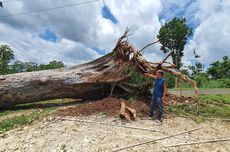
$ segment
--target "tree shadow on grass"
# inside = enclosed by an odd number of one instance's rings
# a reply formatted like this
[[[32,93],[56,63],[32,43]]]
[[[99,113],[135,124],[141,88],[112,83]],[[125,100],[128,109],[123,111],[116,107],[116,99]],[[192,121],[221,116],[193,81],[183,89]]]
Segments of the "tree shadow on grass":
[[[55,100],[41,101],[37,102],[22,104],[20,104],[4,108],[5,109],[0,109],[0,113],[2,113],[6,111],[16,111],[21,110],[38,109],[43,109],[54,108],[70,106],[77,105],[84,102],[84,100],[78,99],[57,99]]]

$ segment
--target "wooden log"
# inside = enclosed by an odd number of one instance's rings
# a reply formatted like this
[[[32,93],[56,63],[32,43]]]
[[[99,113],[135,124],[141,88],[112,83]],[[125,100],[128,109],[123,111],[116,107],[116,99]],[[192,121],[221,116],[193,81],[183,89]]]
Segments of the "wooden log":
[[[111,86],[115,83],[126,79],[126,76],[121,73],[120,70],[123,70],[121,64],[116,62],[114,59],[114,55],[115,54],[111,53],[90,63],[70,67],[52,70],[41,71],[21,73],[5,75],[0,76],[0,108],[2,108],[13,105],[18,104],[38,101],[42,101],[52,99],[69,98],[90,99],[99,99],[103,98],[101,95],[102,85],[103,83],[103,93],[105,97],[109,95]]]
[[[132,120],[136,120],[136,110],[130,107],[125,104],[125,100],[124,99],[120,99],[121,108],[120,111],[120,116],[123,118],[127,119],[129,122],[132,118]],[[128,112],[129,113],[126,112],[127,110]]]
[[[126,108],[127,110],[130,114],[132,120],[136,120],[136,110],[131,108],[126,105]]]
[[[126,108],[125,102],[122,100],[120,102],[121,107],[120,110],[120,117],[125,119],[129,121],[131,121],[131,119],[129,115],[125,112]]]

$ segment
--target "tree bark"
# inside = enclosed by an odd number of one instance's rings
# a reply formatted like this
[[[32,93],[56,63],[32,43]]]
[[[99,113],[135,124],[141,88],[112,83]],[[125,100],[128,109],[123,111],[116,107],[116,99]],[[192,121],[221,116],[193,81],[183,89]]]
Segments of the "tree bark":
[[[133,93],[134,96],[138,93],[145,93],[151,83],[140,86],[134,84],[130,84],[129,81],[131,79],[132,75],[126,72],[131,66],[136,73],[143,74],[152,71],[156,71],[158,64],[149,62],[143,59],[141,54],[130,44],[126,40],[128,33],[127,29],[124,34],[119,39],[115,47],[112,52],[100,58],[88,63],[70,67],[44,71],[30,72],[6,75],[0,76],[0,108],[11,106],[17,104],[48,100],[49,99],[69,98],[92,99],[96,99],[108,96],[111,93],[116,92],[119,94],[126,92]],[[198,92],[196,85],[196,83],[186,76],[175,70],[171,63],[170,66],[166,65],[162,65],[160,68],[166,72],[170,73],[192,84],[195,90]],[[115,88],[112,87],[116,84]]]
[[[49,99],[68,98],[93,99],[101,98],[102,84],[104,88],[102,93],[106,96],[110,91],[111,86],[115,82],[121,82],[126,77],[117,71],[121,70],[120,65],[117,64],[114,59],[114,55],[115,54],[111,53],[107,55],[94,61],[89,63],[71,67],[52,70],[22,73],[6,75],[0,76],[0,107],[4,107],[16,104],[47,100]]]

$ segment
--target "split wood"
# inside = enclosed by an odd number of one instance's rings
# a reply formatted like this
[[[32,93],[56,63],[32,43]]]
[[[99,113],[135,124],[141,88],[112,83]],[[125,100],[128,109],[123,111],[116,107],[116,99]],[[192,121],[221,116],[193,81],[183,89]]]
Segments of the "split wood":
[[[122,150],[131,148],[146,144],[152,143],[156,143],[156,141],[163,140],[169,138],[170,138],[181,135],[187,133],[195,131],[200,129],[203,127],[199,127],[201,128],[198,128],[187,131],[182,132],[168,136],[160,138],[147,141],[132,145],[127,146],[110,151],[113,152],[121,151]]]
[[[99,122],[87,120],[75,119],[61,118],[61,120],[76,121],[80,122],[91,123],[95,124],[104,125],[116,127],[125,128],[140,130],[153,132],[157,132],[165,134],[165,132],[158,130],[151,129],[139,127],[133,126],[129,126],[119,125],[102,122]]]
[[[124,118],[129,121],[131,121],[131,119],[134,120],[136,120],[136,110],[129,107],[125,104],[125,100],[124,99],[120,99],[120,106],[121,104],[120,113],[120,117]],[[128,113],[126,111],[127,109]]]
[[[183,146],[190,145],[200,144],[207,143],[219,142],[230,141],[230,138],[221,138],[223,139],[219,139],[207,140],[199,141],[187,143],[183,143],[172,145],[164,146],[164,148],[175,147]]]

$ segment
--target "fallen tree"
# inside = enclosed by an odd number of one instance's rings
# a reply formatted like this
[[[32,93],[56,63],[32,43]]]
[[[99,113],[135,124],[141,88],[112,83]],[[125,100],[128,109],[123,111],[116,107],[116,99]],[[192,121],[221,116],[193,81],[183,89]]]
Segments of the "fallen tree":
[[[141,51],[137,51],[131,44],[127,42],[128,32],[128,28],[123,35],[119,39],[115,47],[112,52],[102,57],[91,62],[75,66],[51,70],[4,75],[0,76],[0,108],[2,108],[17,104],[26,103],[51,99],[66,98],[95,99],[102,98],[114,94],[112,93],[123,94],[128,93],[137,95],[140,94],[145,94],[148,92],[152,82],[150,79],[144,77],[143,74],[154,72],[159,69],[172,74],[191,84],[198,93],[198,89],[195,82],[175,69],[175,65],[165,61],[158,63],[147,62],[142,56]],[[134,75],[137,75],[142,79],[139,83],[133,80]]]

